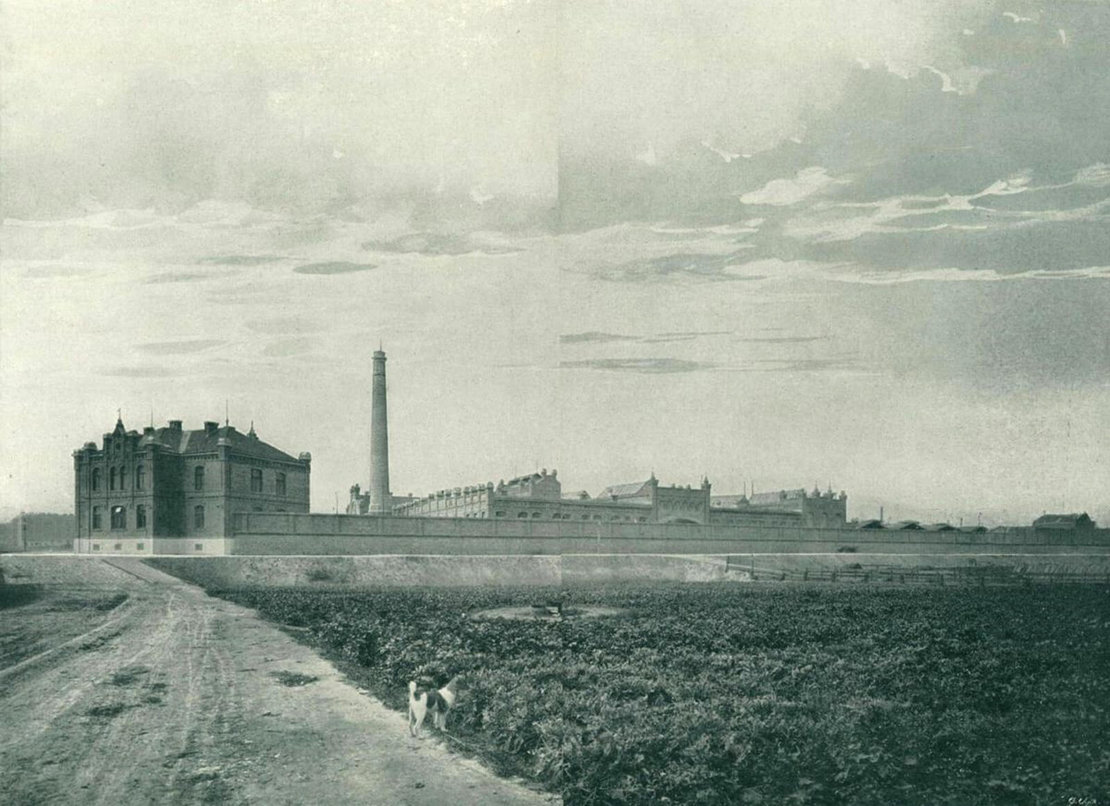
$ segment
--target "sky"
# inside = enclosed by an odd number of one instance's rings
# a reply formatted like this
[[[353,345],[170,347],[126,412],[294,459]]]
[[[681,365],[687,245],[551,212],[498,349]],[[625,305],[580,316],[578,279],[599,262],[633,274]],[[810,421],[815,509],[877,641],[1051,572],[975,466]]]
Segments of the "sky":
[[[380,341],[388,355],[392,491],[418,494],[555,468],[568,492],[658,476],[663,483],[697,484],[705,474],[719,493],[818,486],[848,491],[849,516],[1024,524],[1045,511],[1083,511],[1110,525],[1110,38],[1110,1],[988,2],[981,0],[581,1],[329,2],[322,0],[3,1],[0,67],[0,513],[72,510],[72,450],[112,429],[119,409],[126,426],[225,419],[290,453],[312,452],[312,510],[330,512],[369,477],[370,355]]]

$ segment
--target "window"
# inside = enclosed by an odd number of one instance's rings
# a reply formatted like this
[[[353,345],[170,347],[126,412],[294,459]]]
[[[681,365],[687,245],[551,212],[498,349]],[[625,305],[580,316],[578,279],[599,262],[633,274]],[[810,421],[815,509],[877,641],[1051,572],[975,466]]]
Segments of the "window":
[[[194,528],[199,529],[203,528],[205,524],[205,515],[204,506],[199,505],[194,508]]]
[[[102,514],[101,507],[97,506],[94,506],[92,512],[92,529],[97,530],[102,529]]]
[[[114,550],[118,550],[116,551],[122,550],[122,545],[121,543],[118,543],[114,544]]]
[[[203,551],[203,544],[201,543],[195,543],[194,546],[194,550],[199,551]]]
[[[92,471],[91,483],[93,491],[99,491],[101,484],[101,472],[100,468],[94,468]]]
[[[251,469],[251,492],[258,493],[262,492],[262,469]]]
[[[275,482],[276,492],[278,496],[286,496],[286,477],[285,473],[278,472],[275,477]]]
[[[194,490],[199,491],[204,490],[205,470],[203,466],[196,466],[194,472]]]
[[[137,466],[136,473],[136,490],[143,490],[145,487],[145,466],[141,464]]]
[[[139,551],[143,551],[144,549],[144,543],[140,542],[136,544],[136,550]]]
[[[116,490],[117,478],[117,470],[114,466],[110,470],[110,483],[109,490]]]
[[[527,512],[519,512],[517,517],[521,519],[525,519],[529,517]]]
[[[136,529],[142,529],[146,527],[146,508],[143,504],[136,507]]]
[[[505,512],[503,511],[496,511],[494,516],[500,518],[505,516]]]
[[[92,548],[95,552],[100,550],[100,545],[96,543],[92,544]]]
[[[533,512],[531,516],[532,518],[536,519],[541,517],[541,514],[538,512]]]
[[[126,529],[126,509],[122,506],[112,506],[110,513],[110,528],[114,530]]]

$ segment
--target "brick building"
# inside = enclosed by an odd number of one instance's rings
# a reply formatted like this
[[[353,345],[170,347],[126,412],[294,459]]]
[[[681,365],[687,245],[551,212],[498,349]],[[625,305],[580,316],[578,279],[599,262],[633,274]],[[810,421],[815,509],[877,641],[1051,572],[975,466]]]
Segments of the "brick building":
[[[710,484],[706,478],[699,487],[661,486],[654,475],[645,481],[608,487],[593,499],[583,492],[564,497],[556,471],[543,471],[503,481],[438,491],[423,498],[414,499],[394,508],[393,514],[412,517],[446,517],[647,523],[709,523]]]
[[[202,429],[183,430],[181,420],[170,421],[168,427],[127,431],[119,419],[113,431],[104,435],[100,449],[91,441],[74,453],[76,530],[75,550],[82,553],[223,553],[223,541],[230,533],[233,514],[244,512],[309,512],[310,454],[302,453],[296,458],[260,440],[252,427],[246,435],[229,426],[207,421]]]

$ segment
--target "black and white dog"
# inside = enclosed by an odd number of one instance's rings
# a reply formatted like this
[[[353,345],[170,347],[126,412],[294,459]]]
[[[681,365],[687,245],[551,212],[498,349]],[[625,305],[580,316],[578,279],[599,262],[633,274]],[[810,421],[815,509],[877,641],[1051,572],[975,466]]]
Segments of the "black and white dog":
[[[458,678],[454,677],[444,687],[437,689],[421,689],[415,680],[409,682],[409,702],[408,717],[410,734],[417,738],[420,734],[423,723],[428,713],[432,714],[435,727],[445,732],[447,716],[456,701],[456,686]]]

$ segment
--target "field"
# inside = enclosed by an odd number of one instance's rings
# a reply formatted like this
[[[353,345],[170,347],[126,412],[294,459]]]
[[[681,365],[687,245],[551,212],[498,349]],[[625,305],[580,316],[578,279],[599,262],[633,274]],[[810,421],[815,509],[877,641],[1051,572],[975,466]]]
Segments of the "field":
[[[1105,586],[925,587],[760,583],[745,585],[583,587],[579,589],[432,589],[353,592],[264,588],[214,591],[291,628],[393,708],[405,709],[407,680],[422,674],[440,680],[462,673],[462,695],[451,717],[452,742],[507,772],[517,773],[561,794],[566,803],[1040,804],[1105,803],[1110,795],[1110,697],[1110,592]],[[622,610],[607,618],[476,619],[478,611],[557,600],[568,610],[597,604]]]

